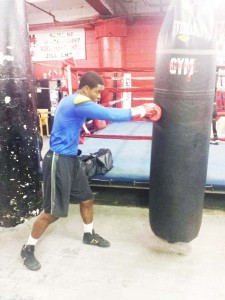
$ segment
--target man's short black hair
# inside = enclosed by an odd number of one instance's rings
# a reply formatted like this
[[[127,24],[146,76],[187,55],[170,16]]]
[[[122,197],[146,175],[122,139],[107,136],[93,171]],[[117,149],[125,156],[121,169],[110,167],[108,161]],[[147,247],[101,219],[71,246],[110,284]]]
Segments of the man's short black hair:
[[[81,76],[81,77],[79,85],[79,89],[83,88],[86,85],[90,87],[91,89],[98,86],[98,84],[100,85],[104,85],[104,81],[102,77],[97,73],[93,71],[89,71],[85,73]]]

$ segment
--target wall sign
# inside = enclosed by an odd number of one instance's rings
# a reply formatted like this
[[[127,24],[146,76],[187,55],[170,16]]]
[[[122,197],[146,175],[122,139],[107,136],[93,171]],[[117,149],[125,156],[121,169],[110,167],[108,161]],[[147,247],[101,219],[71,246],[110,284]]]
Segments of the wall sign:
[[[85,50],[85,29],[72,29],[70,30],[50,31],[46,31],[30,32],[30,49],[33,62],[34,61],[43,61],[60,60],[64,60],[72,57],[75,59],[86,59]]]

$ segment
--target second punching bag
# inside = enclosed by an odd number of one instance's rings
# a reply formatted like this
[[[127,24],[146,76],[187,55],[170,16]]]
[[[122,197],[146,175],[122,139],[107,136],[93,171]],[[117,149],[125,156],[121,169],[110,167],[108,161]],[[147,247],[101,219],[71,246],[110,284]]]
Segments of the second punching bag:
[[[12,227],[25,222],[28,218],[38,215],[42,208],[42,187],[40,177],[40,168],[37,125],[36,124],[37,116],[34,86],[34,80],[31,65],[31,59],[29,49],[29,39],[25,8],[26,4],[24,0],[2,0],[0,12],[0,226],[5,227]]]
[[[213,103],[215,89],[216,65],[215,36],[212,9],[206,7],[210,1],[202,1],[182,0],[174,2],[168,11],[161,29],[158,40],[157,49],[155,83],[154,97],[156,103],[162,107],[162,120],[153,124],[153,136],[151,160],[150,185],[150,224],[153,231],[157,236],[171,243],[180,242],[189,242],[197,236],[201,225],[202,217],[210,137]]]

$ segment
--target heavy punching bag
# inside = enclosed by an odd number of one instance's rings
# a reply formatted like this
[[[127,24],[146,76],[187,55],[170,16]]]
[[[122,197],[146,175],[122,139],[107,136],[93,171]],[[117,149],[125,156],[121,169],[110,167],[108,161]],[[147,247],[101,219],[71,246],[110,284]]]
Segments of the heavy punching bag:
[[[150,178],[150,224],[153,231],[157,236],[171,243],[182,242],[189,242],[197,236],[201,225],[209,148],[216,73],[216,62],[215,39],[213,15],[213,10],[208,7],[210,1],[201,0],[197,1],[189,0],[174,1],[167,13],[158,37],[154,94],[155,102],[162,107],[162,120],[153,124],[153,135]]]
[[[0,226],[7,227],[11,227],[24,222],[28,217],[36,215],[40,212],[42,195],[40,176],[40,172],[37,124],[36,126],[37,117],[34,93],[34,84],[31,67],[31,60],[29,50],[29,38],[25,10],[25,0],[2,0],[0,12]]]

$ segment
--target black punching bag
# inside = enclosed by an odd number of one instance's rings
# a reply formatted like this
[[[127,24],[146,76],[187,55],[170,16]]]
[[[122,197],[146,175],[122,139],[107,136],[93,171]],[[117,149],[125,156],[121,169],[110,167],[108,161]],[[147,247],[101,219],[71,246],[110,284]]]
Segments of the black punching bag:
[[[25,0],[1,0],[0,19],[0,226],[6,227],[10,227],[24,222],[26,218],[33,216],[38,214],[41,207],[41,201],[42,195],[39,169],[40,165],[39,160],[38,137],[36,121],[37,116],[34,95],[34,81],[32,75],[30,54],[29,51],[29,37],[25,11]]]
[[[157,236],[171,243],[178,242],[189,242],[197,236],[201,225],[207,169],[209,147],[216,74],[216,58],[214,24],[212,10],[207,6],[211,1],[181,0],[175,2],[170,8],[167,13],[158,37],[154,96],[155,102],[162,107],[162,117],[160,121],[154,124],[151,160],[150,185],[150,224],[153,231]]]

